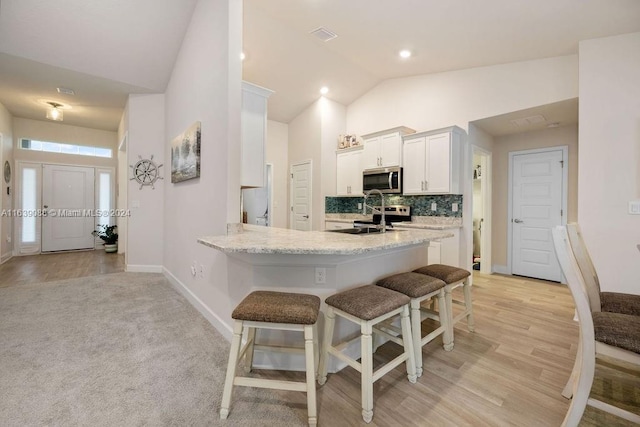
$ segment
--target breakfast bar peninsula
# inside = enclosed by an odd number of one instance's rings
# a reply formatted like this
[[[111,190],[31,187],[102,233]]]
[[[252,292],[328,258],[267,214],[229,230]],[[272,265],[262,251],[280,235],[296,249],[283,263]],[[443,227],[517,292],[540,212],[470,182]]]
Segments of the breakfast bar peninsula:
[[[359,286],[375,283],[378,279],[400,272],[409,271],[427,264],[427,249],[430,242],[452,236],[452,232],[445,230],[389,230],[385,233],[359,234],[338,233],[325,231],[301,231],[243,224],[229,224],[227,235],[200,237],[197,242],[225,253],[227,257],[228,290],[231,302],[237,304],[252,290],[268,290],[305,293],[317,295],[323,300],[334,293]],[[255,364],[259,366],[290,369],[304,366],[301,360],[297,361],[294,355],[286,355],[281,358],[262,358],[256,353]],[[336,336],[345,336],[355,332],[347,326],[336,325]],[[272,342],[280,340],[289,341],[288,337],[280,336],[274,331],[272,335],[261,337]]]

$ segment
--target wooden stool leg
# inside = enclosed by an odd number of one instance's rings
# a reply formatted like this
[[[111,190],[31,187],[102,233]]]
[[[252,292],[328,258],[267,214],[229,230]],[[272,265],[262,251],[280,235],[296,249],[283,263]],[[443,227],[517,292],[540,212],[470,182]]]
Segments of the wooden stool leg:
[[[443,347],[445,351],[450,351],[454,348],[452,327],[450,323],[452,314],[450,313],[451,309],[447,304],[445,295],[445,291],[443,288],[438,294],[437,298],[438,300],[438,315],[440,323],[444,327],[444,331],[442,336],[443,342]]]
[[[372,325],[364,320],[361,324],[361,388],[362,410],[362,415],[363,419],[366,423],[370,423],[373,417],[373,354],[372,331]],[[410,343],[410,339],[405,341]],[[409,337],[410,333],[405,336]]]
[[[411,307],[411,332],[415,357],[416,373],[418,377],[422,376],[423,371],[422,348],[421,312],[420,309],[420,300],[413,298],[410,303]],[[405,335],[403,330],[403,341],[407,335]]]
[[[312,331],[314,339],[313,341],[313,345],[314,367],[316,378],[314,378],[314,381],[317,380],[318,375],[319,361],[319,340],[317,324],[316,322],[312,327]]]
[[[411,383],[416,383],[417,379],[416,370],[416,366],[413,339],[411,326],[409,310],[409,306],[405,305],[401,315],[401,321],[402,331],[404,350],[408,357],[406,361],[406,365],[408,378]],[[419,328],[418,333],[418,350],[420,353],[420,359],[422,359],[421,332]],[[419,365],[422,371],[422,361]],[[420,316],[419,311],[418,312],[418,316]],[[373,390],[373,383],[372,388]]]
[[[318,382],[321,386],[326,382],[327,370],[327,363],[329,355],[328,350],[332,344],[334,326],[335,324],[335,316],[333,308],[329,306],[325,315],[324,338],[322,342],[322,348],[320,352],[320,355],[318,371]]]
[[[243,322],[237,319],[234,323],[233,335],[231,345],[225,382],[221,404],[220,415],[221,419],[226,419],[229,414],[230,403],[238,360],[238,357],[240,349],[243,327]]]
[[[304,327],[305,349],[305,356],[307,392],[308,418],[309,426],[317,426],[316,392],[315,356],[315,345],[316,341],[314,333],[314,326],[310,325]]]
[[[561,394],[567,399],[571,399],[573,395],[573,391],[575,383],[578,379],[580,368],[580,357],[579,357],[582,353],[582,334],[580,329],[580,335],[577,350],[576,356],[571,374]]]
[[[251,373],[254,354],[254,349],[256,332],[256,328],[248,327],[247,330],[247,343],[248,347],[245,356],[245,364],[244,369],[245,373]]]
[[[463,289],[465,304],[465,310],[467,314],[467,322],[468,328],[470,332],[474,332],[475,326],[473,311],[472,299],[471,286],[470,280],[468,277],[463,284]]]

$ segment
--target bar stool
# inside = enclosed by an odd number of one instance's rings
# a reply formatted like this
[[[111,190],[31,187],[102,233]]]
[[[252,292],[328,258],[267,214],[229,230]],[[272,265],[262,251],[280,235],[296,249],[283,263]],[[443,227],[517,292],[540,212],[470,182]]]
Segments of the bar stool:
[[[411,338],[402,340],[404,351],[401,355],[383,365],[373,372],[373,344],[372,340],[373,326],[396,315],[401,315],[402,337],[411,337],[411,330],[409,316],[409,308],[410,298],[397,292],[381,287],[373,285],[368,285],[335,294],[325,300],[327,306],[325,329],[318,372],[318,381],[321,385],[326,382],[327,370],[327,357],[332,355],[346,363],[361,373],[361,386],[362,414],[363,420],[367,423],[371,422],[373,415],[373,383],[405,361],[409,382],[416,383],[416,374],[413,347]],[[340,351],[348,345],[349,341],[333,345],[332,341],[336,315],[360,325],[361,331],[361,362],[352,359]]]
[[[445,290],[445,297],[449,311],[449,319],[452,343],[454,338],[453,327],[457,322],[466,317],[469,331],[473,332],[475,326],[473,312],[471,289],[470,272],[461,268],[440,264],[432,264],[415,269],[414,272],[430,276],[442,280],[446,283]],[[463,285],[463,293],[464,301],[456,300],[452,298],[452,290]],[[453,304],[459,305],[464,307],[462,311],[454,317],[453,314]]]
[[[437,278],[413,272],[404,272],[378,280],[377,285],[404,294],[410,298],[411,318],[411,326],[417,373],[418,378],[423,374],[422,347],[440,335],[443,339],[443,348],[447,351],[453,350],[453,341],[449,323],[448,306],[445,300],[445,282]],[[439,322],[440,326],[423,337],[421,324],[425,317]],[[422,302],[437,296],[438,302],[438,312],[421,306]],[[385,327],[393,330],[397,333],[397,328],[386,324]],[[398,338],[394,337],[394,341]]]
[[[307,392],[308,420],[310,426],[315,426],[317,422],[315,367],[318,356],[316,324],[319,312],[320,300],[317,296],[302,294],[267,291],[253,291],[235,309],[232,314],[234,321],[233,334],[220,412],[221,419],[228,418],[233,385],[240,386]],[[237,375],[238,361],[245,355],[245,371],[251,371],[254,349],[304,353],[306,368],[306,382],[287,381],[245,377]],[[266,329],[304,332],[305,348],[275,347],[255,344],[255,332],[257,328]],[[244,326],[247,326],[247,344],[240,350]]]

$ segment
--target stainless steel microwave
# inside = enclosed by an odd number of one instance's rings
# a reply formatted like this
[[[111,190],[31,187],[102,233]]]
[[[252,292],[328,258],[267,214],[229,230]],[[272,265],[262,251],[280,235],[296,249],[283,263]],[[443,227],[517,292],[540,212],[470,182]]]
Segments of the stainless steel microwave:
[[[387,167],[383,168],[368,169],[363,171],[363,191],[369,191],[367,190],[377,189],[385,193],[395,193],[402,194],[402,167]]]

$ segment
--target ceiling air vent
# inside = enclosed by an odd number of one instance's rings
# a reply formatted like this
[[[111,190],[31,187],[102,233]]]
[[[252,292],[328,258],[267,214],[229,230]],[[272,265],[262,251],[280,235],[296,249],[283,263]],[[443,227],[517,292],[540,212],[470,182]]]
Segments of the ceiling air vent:
[[[326,42],[333,39],[337,37],[337,34],[336,34],[329,30],[323,27],[320,27],[310,32],[310,34],[314,35],[314,36],[323,41]]]
[[[512,120],[509,121],[514,125],[520,127],[536,124],[545,122],[546,120],[544,116],[540,115],[533,115],[535,116],[531,116]]]

